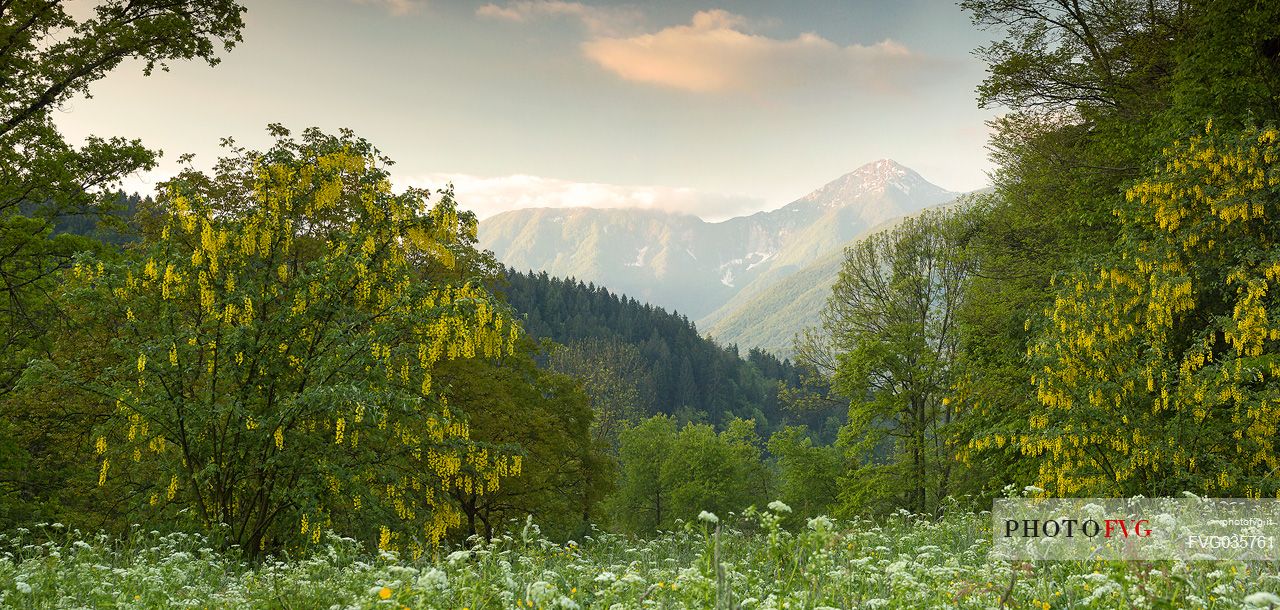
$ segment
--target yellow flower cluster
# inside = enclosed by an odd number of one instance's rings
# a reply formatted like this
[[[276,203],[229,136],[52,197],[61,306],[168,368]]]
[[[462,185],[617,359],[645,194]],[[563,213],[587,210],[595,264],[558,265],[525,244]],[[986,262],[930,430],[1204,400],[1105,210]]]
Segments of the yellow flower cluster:
[[[521,458],[471,443],[466,420],[433,391],[433,373],[441,362],[452,359],[501,357],[514,351],[520,327],[479,282],[435,283],[424,269],[454,269],[458,255],[475,237],[475,223],[451,205],[426,206],[425,200],[393,195],[387,180],[363,181],[377,161],[348,151],[318,155],[301,167],[258,161],[249,175],[251,201],[211,202],[174,184],[164,192],[159,238],[112,290],[122,317],[138,335],[168,334],[127,356],[127,386],[118,393],[121,426],[94,440],[93,449],[100,462],[99,484],[107,481],[111,457],[118,453],[148,464],[124,469],[147,479],[152,506],[208,495],[219,497],[202,517],[217,523],[253,506],[252,490],[239,483],[222,490],[197,472],[229,472],[238,456],[322,448],[357,464],[369,452],[408,462],[382,471],[321,473],[322,507],[287,525],[293,535],[315,542],[332,520],[328,509],[377,502],[394,510],[395,519],[382,528],[381,547],[422,549],[418,541],[436,543],[462,519],[445,494],[452,489],[491,494],[503,479],[521,474]],[[374,389],[368,401],[340,407],[258,407],[267,379],[289,378],[290,387],[310,387],[332,362],[317,364],[326,351],[350,350],[353,375],[371,387],[397,393],[393,406],[384,405]],[[208,417],[178,433],[175,419],[200,409],[222,409],[235,401],[230,417]],[[77,263],[71,273],[86,286],[106,276],[104,264]],[[252,452],[225,450],[231,443],[256,443]],[[412,472],[417,474],[389,480],[387,472]],[[219,447],[219,451],[201,451],[200,442]],[[211,401],[194,409],[191,401]]]
[[[1009,448],[1023,455],[1041,457],[1037,485],[1058,494],[1116,493],[1172,473],[1188,473],[1211,493],[1262,493],[1237,473],[1224,471],[1197,475],[1196,453],[1232,452],[1255,473],[1273,472],[1280,464],[1276,443],[1280,429],[1280,367],[1275,358],[1280,339],[1280,319],[1270,311],[1280,305],[1273,289],[1280,275],[1280,238],[1272,226],[1280,209],[1280,136],[1274,128],[1224,135],[1209,124],[1204,133],[1166,148],[1163,167],[1125,192],[1128,205],[1115,211],[1125,229],[1142,236],[1117,264],[1056,280],[1057,297],[1044,313],[1044,333],[1028,347],[1028,357],[1041,365],[1031,380],[1043,411],[1030,415],[1024,432],[980,434],[957,451],[963,460],[978,452]],[[1189,343],[1184,338],[1193,324],[1204,326]]]

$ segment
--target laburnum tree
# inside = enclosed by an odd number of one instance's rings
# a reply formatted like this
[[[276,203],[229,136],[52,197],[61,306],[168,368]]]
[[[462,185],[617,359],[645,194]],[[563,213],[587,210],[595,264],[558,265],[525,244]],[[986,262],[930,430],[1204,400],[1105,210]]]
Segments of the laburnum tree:
[[[504,477],[521,473],[521,456],[470,440],[466,416],[434,381],[436,366],[444,361],[509,354],[520,330],[505,308],[455,264],[474,253],[476,218],[458,209],[447,191],[429,205],[429,192],[391,192],[384,158],[367,142],[346,131],[332,136],[311,128],[296,140],[280,126],[271,126],[277,144],[263,153],[234,148],[211,175],[189,169],[161,186],[157,206],[144,223],[144,240],[125,262],[80,259],[64,284],[67,313],[79,329],[71,348],[27,377],[55,381],[101,399],[106,407],[92,444],[101,486],[163,516],[187,515],[225,541],[256,552],[315,543],[328,528],[389,548],[415,554],[441,539],[461,518],[448,493],[454,489],[495,491]],[[87,360],[74,346],[88,342],[106,354]]]
[[[1124,494],[1168,495],[1186,491],[1219,496],[1268,497],[1280,493],[1275,474],[1280,468],[1277,447],[1280,401],[1280,239],[1274,225],[1280,213],[1280,133],[1274,128],[1217,130],[1210,121],[1202,134],[1176,141],[1165,149],[1162,164],[1126,191],[1126,203],[1115,211],[1122,230],[1113,253],[1091,269],[1060,277],[1052,304],[1032,326],[1039,335],[1028,351],[1036,372],[1032,379],[1041,408],[1023,433],[974,438],[973,447],[1009,444],[1039,464],[1039,485],[1055,495]]]
[[[1026,325],[1027,318],[1054,304],[1060,293],[1051,280],[1111,259],[1121,221],[1112,211],[1126,206],[1125,191],[1144,176],[1169,142],[1201,129],[1210,116],[1218,127],[1236,130],[1280,120],[1280,46],[1276,24],[1280,22],[1280,3],[1249,0],[964,0],[961,4],[979,26],[989,27],[998,39],[976,52],[988,64],[988,76],[978,90],[980,103],[1008,110],[993,125],[994,192],[979,201],[973,230],[963,243],[976,268],[961,315],[960,375],[952,397],[966,429],[993,442],[980,442],[981,452],[963,448],[964,475],[978,495],[996,495],[1007,484],[1025,485],[1037,479],[1037,461],[1026,458],[1009,439],[1024,436],[1032,419],[1044,413],[1029,382],[1044,366],[1025,357],[1029,347],[1037,341],[1040,325]]]

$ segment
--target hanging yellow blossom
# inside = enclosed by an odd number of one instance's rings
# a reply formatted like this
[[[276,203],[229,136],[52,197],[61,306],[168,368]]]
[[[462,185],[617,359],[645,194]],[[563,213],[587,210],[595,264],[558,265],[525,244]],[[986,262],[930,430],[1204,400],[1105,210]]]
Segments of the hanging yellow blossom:
[[[1014,440],[1024,455],[1041,458],[1037,485],[1058,494],[1166,494],[1185,490],[1221,496],[1280,492],[1273,474],[1280,466],[1280,369],[1274,362],[1280,350],[1280,236],[1272,226],[1280,212],[1280,150],[1272,130],[1250,130],[1228,135],[1208,122],[1201,134],[1166,148],[1164,166],[1126,191],[1126,204],[1115,211],[1124,230],[1116,257],[1102,268],[1058,282],[1058,295],[1041,320],[1042,333],[1027,354],[1042,367],[1032,381],[1043,412],[1029,422],[1032,433]],[[1247,458],[1212,462],[1223,466],[1210,473],[1196,458],[1219,454],[1225,446]],[[1159,487],[1168,480],[1178,489]]]
[[[135,260],[115,267],[80,258],[72,269],[72,292],[110,297],[85,301],[113,309],[109,319],[143,321],[101,344],[121,365],[110,367],[110,393],[119,399],[116,413],[93,444],[103,485],[115,455],[139,462],[116,473],[121,485],[136,484],[139,504],[177,503],[210,528],[232,523],[244,549],[315,544],[327,527],[351,523],[337,513],[359,506],[365,515],[390,515],[378,528],[382,549],[414,554],[461,524],[461,514],[445,492],[457,486],[489,493],[519,470],[519,458],[494,450],[476,451],[462,411],[437,396],[436,370],[446,359],[499,358],[514,351],[520,324],[479,280],[466,280],[474,270],[460,267],[475,239],[476,221],[446,194],[429,203],[425,191],[392,192],[384,161],[373,147],[345,132],[334,137],[310,130],[295,140],[273,125],[279,143],[269,154],[236,153],[206,180],[174,180],[159,188],[157,230],[148,232]],[[165,354],[168,366],[148,368],[148,355]],[[294,503],[298,490],[315,490],[304,507]],[[87,307],[73,310],[76,315],[102,314]],[[169,479],[163,497],[153,489]],[[288,434],[291,452],[282,454]]]

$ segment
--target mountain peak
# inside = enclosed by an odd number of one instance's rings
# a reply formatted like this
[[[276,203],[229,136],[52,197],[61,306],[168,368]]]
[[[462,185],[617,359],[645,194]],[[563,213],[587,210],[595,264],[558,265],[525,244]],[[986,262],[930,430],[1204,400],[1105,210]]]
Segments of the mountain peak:
[[[898,177],[916,173],[912,170],[890,158],[883,158],[866,164],[851,172],[851,174],[876,176],[879,177]]]
[[[815,203],[824,206],[841,206],[867,195],[885,193],[891,191],[910,197],[923,196],[927,199],[944,198],[951,193],[926,180],[913,170],[891,159],[883,158],[866,164],[830,182],[802,198],[800,202]]]
[[[896,187],[908,193],[913,186],[922,185],[934,186],[928,182],[915,171],[891,159],[884,158],[866,164],[834,181],[830,184],[844,183],[850,185],[857,185],[865,192],[892,186]]]

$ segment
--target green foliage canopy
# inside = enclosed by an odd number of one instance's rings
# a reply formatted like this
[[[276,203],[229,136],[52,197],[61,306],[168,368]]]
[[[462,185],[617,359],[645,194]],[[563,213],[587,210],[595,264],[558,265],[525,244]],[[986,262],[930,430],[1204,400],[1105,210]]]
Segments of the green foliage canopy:
[[[719,434],[711,425],[690,423],[678,429],[674,417],[654,416],[620,433],[618,488],[609,500],[609,508],[619,526],[635,532],[647,532],[672,527],[677,519],[691,520],[704,510],[726,514],[731,511],[740,511],[762,498],[770,497],[770,475],[761,458],[761,443],[752,420],[734,420]]]
[[[146,74],[175,60],[200,59],[216,65],[218,48],[229,50],[240,40],[243,6],[232,0],[112,0],[95,4],[91,18],[75,20],[61,1],[14,0],[0,5],[0,289],[6,298],[0,300],[0,395],[9,391],[29,359],[38,354],[47,329],[56,322],[56,309],[51,300],[50,276],[69,265],[74,254],[93,245],[65,234],[49,239],[58,216],[107,207],[115,197],[107,191],[129,173],[153,167],[156,154],[134,139],[91,137],[79,148],[66,143],[53,122],[52,111],[79,95],[88,95],[90,85],[127,60],[141,60]]]

